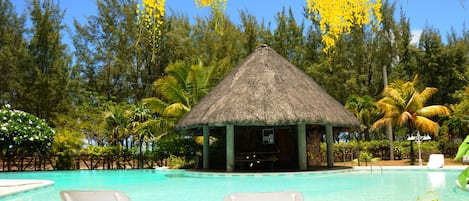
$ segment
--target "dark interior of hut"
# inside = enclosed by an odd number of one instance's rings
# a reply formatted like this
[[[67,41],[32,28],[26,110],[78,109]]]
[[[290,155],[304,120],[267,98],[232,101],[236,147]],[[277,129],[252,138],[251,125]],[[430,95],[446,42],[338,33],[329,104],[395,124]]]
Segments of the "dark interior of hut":
[[[267,127],[239,126],[235,128],[235,169],[240,170],[267,170],[290,169],[298,168],[298,151],[296,129],[293,127]]]
[[[235,158],[235,171],[272,171],[293,170],[298,168],[298,142],[296,126],[271,127],[251,126],[235,126],[234,134]],[[222,170],[226,168],[226,131],[225,127],[210,127],[210,135],[217,139],[214,143],[210,145],[210,170]],[[202,158],[200,158],[197,168],[202,168]]]

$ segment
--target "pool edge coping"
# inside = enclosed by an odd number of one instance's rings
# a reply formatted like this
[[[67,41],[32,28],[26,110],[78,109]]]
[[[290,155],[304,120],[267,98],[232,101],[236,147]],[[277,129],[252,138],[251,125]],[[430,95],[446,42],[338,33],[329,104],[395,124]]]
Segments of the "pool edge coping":
[[[5,197],[21,193],[38,189],[54,185],[54,181],[48,180],[41,180],[19,179],[0,179],[0,198],[5,198]]]
[[[425,166],[381,166],[378,165],[374,166],[353,166],[352,169],[355,170],[463,170],[469,167],[469,166],[444,166],[440,168],[432,168]]]
[[[324,174],[342,172],[368,171],[398,170],[426,170],[430,171],[447,170],[463,170],[469,167],[469,166],[445,166],[441,168],[430,168],[426,166],[351,166],[351,168],[344,169],[326,170],[303,171],[281,172],[205,172],[186,170],[179,170],[179,173],[182,173],[186,175],[193,176],[199,176],[222,177],[250,176],[282,176],[297,175],[320,174]]]

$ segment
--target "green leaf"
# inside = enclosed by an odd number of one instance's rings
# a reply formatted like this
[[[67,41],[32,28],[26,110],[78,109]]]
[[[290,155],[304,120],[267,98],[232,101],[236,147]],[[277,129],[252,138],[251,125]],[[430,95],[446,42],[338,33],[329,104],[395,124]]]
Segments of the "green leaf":
[[[467,154],[469,150],[469,135],[468,135],[461,144],[458,149],[458,151],[454,159],[455,160],[463,158],[463,156],[467,155]]]
[[[459,187],[464,190],[466,190],[467,182],[468,177],[469,179],[469,168],[466,168],[465,170],[460,173],[458,177],[458,181],[460,185]]]

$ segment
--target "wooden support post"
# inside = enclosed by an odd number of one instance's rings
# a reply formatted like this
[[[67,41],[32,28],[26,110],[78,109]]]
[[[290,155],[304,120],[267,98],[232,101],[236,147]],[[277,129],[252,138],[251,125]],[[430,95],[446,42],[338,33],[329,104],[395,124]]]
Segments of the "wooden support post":
[[[203,135],[204,139],[203,144],[203,169],[209,169],[209,149],[210,143],[209,139],[210,139],[209,129],[208,125],[204,125],[206,126],[203,126]]]
[[[305,123],[301,123],[297,125],[298,139],[298,153],[299,169],[302,170],[306,170],[307,168],[307,158],[306,139],[306,128]]]
[[[228,172],[232,172],[234,169],[234,125],[232,124],[228,124],[226,127],[226,169]]]
[[[326,135],[327,153],[327,166],[329,167],[333,167],[334,160],[333,143],[333,130],[332,125],[328,124],[326,126]]]

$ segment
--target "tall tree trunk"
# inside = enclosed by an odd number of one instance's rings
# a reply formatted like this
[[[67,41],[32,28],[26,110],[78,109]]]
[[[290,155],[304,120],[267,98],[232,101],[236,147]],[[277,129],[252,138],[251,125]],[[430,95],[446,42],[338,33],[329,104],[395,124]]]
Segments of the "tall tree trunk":
[[[387,125],[386,126],[386,135],[389,141],[389,144],[390,160],[394,160],[394,148],[393,139],[392,126],[393,125],[389,124]],[[387,65],[383,65],[383,78],[384,88],[387,88],[388,86]]]
[[[413,165],[415,164],[415,158],[414,154],[413,141],[415,140],[411,140],[410,147],[410,157],[411,159],[410,164]],[[409,136],[412,136],[412,126],[410,124],[410,122],[408,127],[409,129]]]
[[[143,144],[143,140],[141,137],[139,144],[140,144],[139,148],[139,152],[138,167],[139,169],[143,169],[143,157],[142,148]]]

